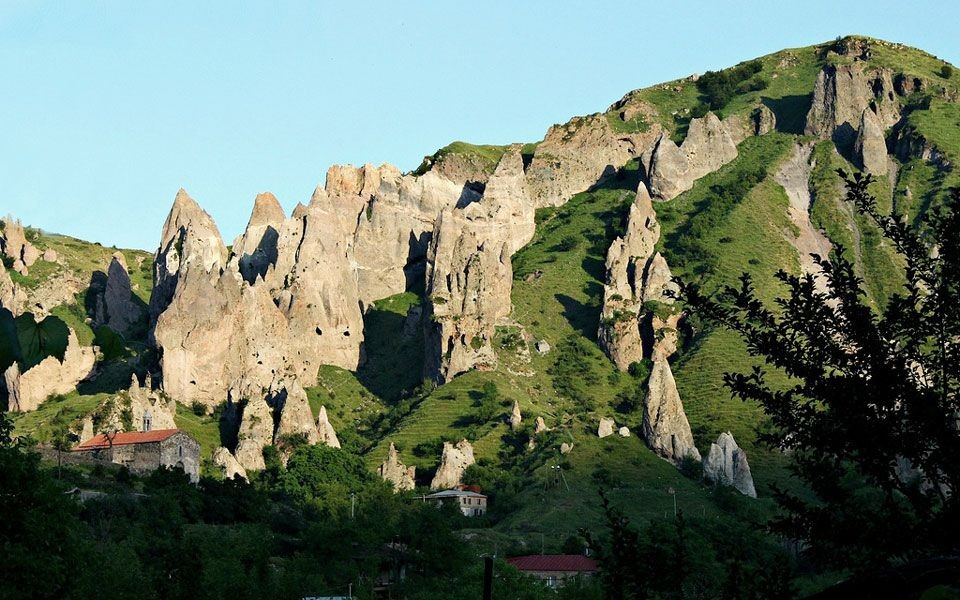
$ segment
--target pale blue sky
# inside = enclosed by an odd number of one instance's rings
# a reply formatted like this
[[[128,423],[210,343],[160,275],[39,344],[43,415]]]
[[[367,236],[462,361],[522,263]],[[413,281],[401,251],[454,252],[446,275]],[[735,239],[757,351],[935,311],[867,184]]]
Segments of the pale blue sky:
[[[404,170],[416,168],[423,156],[456,139],[485,144],[540,140],[549,125],[603,109],[629,90],[731,64],[783,48],[807,45],[855,32],[918,46],[956,64],[960,62],[960,7],[956,2],[717,1],[681,2],[432,2],[252,3],[240,10],[237,2],[47,2],[0,0],[0,180],[3,186],[0,214],[12,213],[32,225],[110,245],[154,249],[168,208],[181,185],[213,215],[228,242],[244,227],[256,193],[269,189],[289,209],[308,198],[332,163],[392,162]]]

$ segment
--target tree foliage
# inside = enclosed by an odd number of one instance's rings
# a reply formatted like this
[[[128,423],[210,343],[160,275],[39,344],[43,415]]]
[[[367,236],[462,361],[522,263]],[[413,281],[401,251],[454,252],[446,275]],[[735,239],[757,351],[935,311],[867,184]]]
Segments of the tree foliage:
[[[681,291],[690,307],[706,318],[740,333],[752,354],[791,377],[787,388],[770,385],[765,369],[725,374],[725,383],[735,397],[761,402],[773,425],[760,439],[791,454],[795,473],[810,487],[815,499],[778,489],[777,498],[786,513],[771,523],[772,530],[808,542],[812,554],[835,565],[857,568],[905,559],[956,552],[960,545],[960,461],[960,433],[958,429],[960,373],[960,216],[960,191],[954,190],[945,205],[930,212],[918,228],[890,215],[881,214],[867,190],[872,178],[856,174],[852,178],[840,171],[848,185],[848,199],[858,211],[872,219],[903,258],[907,284],[882,311],[871,308],[854,265],[839,247],[833,257],[816,257],[825,286],[819,286],[814,275],[776,274],[788,292],[771,307],[761,303],[749,275],[743,274],[739,287],[727,287],[709,298],[694,285],[684,284]]]
[[[701,93],[707,106],[711,110],[718,110],[724,107],[736,93],[741,93],[765,88],[767,83],[763,80],[747,85],[747,81],[762,70],[762,63],[758,60],[752,60],[721,71],[709,71],[700,76],[697,81],[697,88]]]

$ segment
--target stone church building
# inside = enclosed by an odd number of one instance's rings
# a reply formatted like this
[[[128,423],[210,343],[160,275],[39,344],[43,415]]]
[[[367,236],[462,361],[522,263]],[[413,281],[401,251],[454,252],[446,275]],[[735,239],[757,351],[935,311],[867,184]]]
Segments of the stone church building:
[[[200,460],[200,445],[194,438],[179,429],[165,429],[152,431],[132,432],[122,432],[108,435],[101,433],[75,447],[72,452],[89,453],[92,458],[128,467],[132,472],[141,473],[152,471],[162,466],[182,469],[190,478],[193,483],[199,480]]]

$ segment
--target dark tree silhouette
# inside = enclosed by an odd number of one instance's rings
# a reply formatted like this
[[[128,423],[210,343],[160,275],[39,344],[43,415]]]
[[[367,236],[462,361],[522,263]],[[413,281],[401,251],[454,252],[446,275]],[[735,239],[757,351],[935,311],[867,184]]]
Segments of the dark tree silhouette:
[[[759,300],[749,275],[743,274],[739,285],[708,294],[692,284],[681,284],[681,295],[693,312],[741,334],[751,353],[790,377],[789,387],[771,386],[762,367],[747,373],[727,373],[724,379],[733,396],[762,403],[773,426],[760,439],[791,454],[793,470],[814,494],[774,492],[785,513],[770,523],[772,530],[806,542],[812,555],[838,566],[861,568],[927,556],[946,555],[960,550],[960,446],[958,385],[960,365],[960,191],[954,189],[941,207],[930,211],[915,224],[881,213],[868,190],[871,177],[838,171],[847,184],[847,200],[876,224],[903,259],[907,284],[883,309],[870,308],[854,266],[839,247],[832,257],[816,257],[828,291],[819,291],[813,275],[776,274],[788,292],[771,307]]]

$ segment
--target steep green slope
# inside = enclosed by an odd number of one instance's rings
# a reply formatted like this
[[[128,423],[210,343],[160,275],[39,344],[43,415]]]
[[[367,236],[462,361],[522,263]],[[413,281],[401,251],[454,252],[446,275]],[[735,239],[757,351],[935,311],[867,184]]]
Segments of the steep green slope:
[[[748,453],[760,499],[755,502],[718,493],[654,455],[638,438],[646,373],[619,373],[597,345],[606,252],[612,240],[624,231],[627,210],[639,180],[639,161],[632,161],[597,188],[576,195],[561,207],[537,210],[535,239],[513,257],[512,315],[498,327],[494,342],[500,365],[493,371],[471,371],[434,390],[422,382],[423,334],[417,311],[422,300],[416,290],[377,301],[364,317],[367,363],[356,373],[322,366],[318,385],[307,391],[314,414],[324,405],[346,451],[361,454],[369,468],[376,468],[394,442],[406,464],[418,466],[418,483],[428,485],[443,442],[469,438],[482,465],[504,472],[504,485],[489,490],[500,507],[484,524],[490,543],[518,544],[555,550],[580,527],[595,528],[602,523],[597,492],[602,488],[633,520],[673,520],[674,499],[700,529],[733,530],[774,511],[769,495],[771,485],[794,486],[782,454],[756,445],[756,432],[766,421],[759,407],[732,399],[722,384],[723,372],[747,370],[756,364],[734,333],[707,328],[692,318],[684,327],[680,349],[671,363],[697,445],[703,453],[721,432],[729,430]],[[677,276],[712,290],[735,283],[742,272],[750,273],[763,299],[771,301],[783,292],[773,274],[779,269],[799,273],[800,259],[791,241],[797,232],[787,213],[788,196],[772,176],[798,143],[813,143],[811,223],[854,258],[871,303],[881,309],[903,283],[900,262],[876,228],[846,206],[837,169],[856,170],[829,140],[817,142],[802,135],[817,74],[825,64],[850,60],[835,51],[851,44],[869,46],[870,65],[890,68],[896,80],[923,80],[905,101],[907,115],[899,130],[887,132],[891,151],[898,135],[929,151],[899,153],[894,172],[873,184],[881,206],[914,219],[936,206],[949,186],[960,184],[954,166],[960,158],[960,107],[956,102],[960,76],[942,77],[940,60],[918,50],[860,37],[779,52],[757,59],[757,70],[738,83],[717,113],[746,120],[761,103],[774,112],[778,130],[742,141],[738,157],[671,201],[655,205],[663,232],[658,247]],[[654,108],[657,121],[681,141],[690,120],[711,100],[694,79],[684,79],[629,93],[606,116],[615,133],[646,131],[651,126],[644,117],[620,118],[623,108],[643,101]],[[84,389],[18,418],[17,429],[47,441],[57,419],[76,419],[105,396]],[[466,176],[488,177],[507,147],[453,143],[434,154],[420,171],[445,164]],[[112,251],[65,237],[43,235],[37,246],[56,248],[81,279],[106,266]],[[205,454],[221,443],[218,422],[181,407],[176,422],[203,442]],[[74,302],[55,309],[89,344],[93,340],[81,291]],[[124,251],[139,298],[147,300],[151,288],[147,254]],[[634,433],[629,437],[596,438],[599,418],[611,416]],[[33,290],[57,274],[42,266],[18,282]],[[506,421],[515,400],[525,417],[523,430],[512,433]],[[535,437],[536,450],[526,448],[537,415],[553,430]],[[114,359],[115,379],[129,378],[129,364]],[[542,355],[534,345],[545,340],[552,348]],[[497,387],[493,406],[487,401],[491,383]],[[561,442],[574,445],[571,453],[560,455]]]

